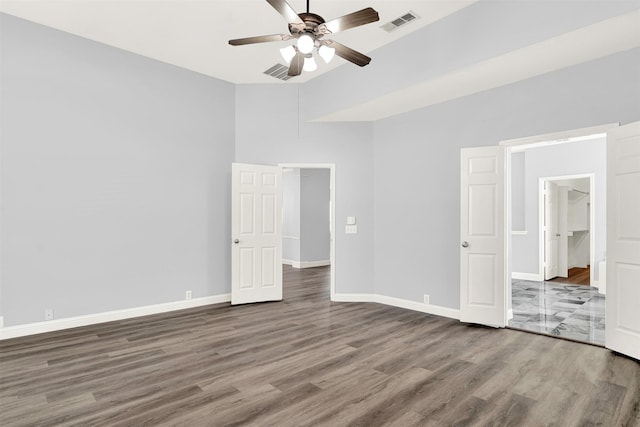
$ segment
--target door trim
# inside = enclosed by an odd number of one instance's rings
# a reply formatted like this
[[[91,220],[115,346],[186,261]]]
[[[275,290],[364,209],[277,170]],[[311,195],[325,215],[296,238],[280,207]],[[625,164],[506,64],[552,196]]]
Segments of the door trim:
[[[500,141],[499,145],[507,147],[513,151],[508,154],[530,148],[567,143],[585,139],[590,139],[596,135],[603,134],[602,136],[606,136],[606,132],[611,129],[620,126],[618,122],[601,125],[564,131],[538,135],[519,138]]]
[[[313,169],[329,169],[330,173],[330,256],[330,263],[331,267],[330,272],[330,297],[331,301],[335,301],[335,282],[336,278],[335,255],[335,191],[336,184],[335,181],[335,163],[278,163],[278,166],[283,169],[288,168]]]

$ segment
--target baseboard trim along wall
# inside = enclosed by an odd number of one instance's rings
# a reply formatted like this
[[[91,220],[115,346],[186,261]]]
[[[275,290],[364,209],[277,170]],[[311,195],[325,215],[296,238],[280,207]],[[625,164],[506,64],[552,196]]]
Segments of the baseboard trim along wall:
[[[528,273],[512,272],[512,279],[520,280],[537,281],[542,281],[542,280],[539,275],[539,274],[532,273]]]
[[[311,268],[316,267],[327,266],[331,265],[330,260],[312,261],[296,261],[283,259],[282,262],[283,264],[290,265],[294,268],[300,269],[305,268]]]
[[[230,302],[231,298],[230,293],[212,296],[153,305],[80,316],[6,327],[0,329],[0,340],[15,338],[72,328],[138,317],[215,304]],[[460,316],[459,310],[440,306],[374,294],[335,294],[332,300],[338,302],[373,302],[421,312],[459,320]]]
[[[190,299],[120,310],[106,312],[74,317],[57,319],[53,320],[0,328],[0,340],[20,337],[78,327],[144,316],[221,303],[230,302],[231,298],[231,294],[221,294],[212,296]]]
[[[376,294],[335,294],[332,299],[333,301],[340,302],[373,302],[421,312],[459,320],[460,316],[459,310],[435,305],[429,304]]]

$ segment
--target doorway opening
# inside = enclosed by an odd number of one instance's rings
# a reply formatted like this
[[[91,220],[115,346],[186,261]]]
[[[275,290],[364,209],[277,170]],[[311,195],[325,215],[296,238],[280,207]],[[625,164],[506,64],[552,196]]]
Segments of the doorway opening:
[[[606,135],[601,132],[559,139],[538,140],[531,144],[518,145],[507,149],[507,183],[510,188],[510,206],[507,210],[510,215],[511,233],[508,253],[511,277],[507,285],[508,307],[508,327],[604,346],[605,331],[606,181]]]
[[[331,164],[305,163],[286,163],[277,165],[283,170],[283,224],[282,243],[283,251],[282,264],[285,271],[293,269],[309,269],[316,268],[324,271],[329,270],[329,296],[333,300],[335,292],[335,186],[335,166]]]
[[[543,275],[545,281],[552,281],[557,283],[576,284],[590,286],[594,284],[593,271],[590,266],[594,263],[595,206],[591,199],[594,181],[594,174],[586,174],[558,177],[540,178],[539,185],[539,248],[543,251],[539,259],[539,270]]]

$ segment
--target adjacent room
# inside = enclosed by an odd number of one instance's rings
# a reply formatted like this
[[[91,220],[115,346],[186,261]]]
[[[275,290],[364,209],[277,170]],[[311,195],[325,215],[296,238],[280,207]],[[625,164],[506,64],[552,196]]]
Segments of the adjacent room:
[[[640,425],[640,3],[636,0],[457,0],[397,1],[271,0],[217,1],[0,0],[0,425],[44,425],[346,425]]]

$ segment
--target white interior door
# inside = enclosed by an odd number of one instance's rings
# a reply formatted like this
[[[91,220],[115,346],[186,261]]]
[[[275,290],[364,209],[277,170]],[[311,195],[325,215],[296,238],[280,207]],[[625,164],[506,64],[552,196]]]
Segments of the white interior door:
[[[503,327],[506,322],[506,300],[505,293],[506,283],[504,222],[505,217],[504,164],[505,155],[503,146],[468,148],[461,150],[461,231],[460,268],[461,292],[460,315],[461,321]]]
[[[558,240],[558,253],[557,276],[567,278],[568,276],[568,192],[569,188],[565,186],[558,186],[558,220],[557,225],[559,237]]]
[[[278,300],[282,298],[282,171],[280,167],[233,163],[232,168],[232,281],[231,304],[237,304]]]
[[[545,238],[545,270],[544,279],[548,280],[558,276],[558,262],[559,240],[560,234],[558,231],[558,185],[549,181],[545,181],[544,191],[545,209],[544,234]]]
[[[605,336],[606,347],[640,360],[640,121],[614,129],[608,133],[607,142],[607,263],[606,331]]]

